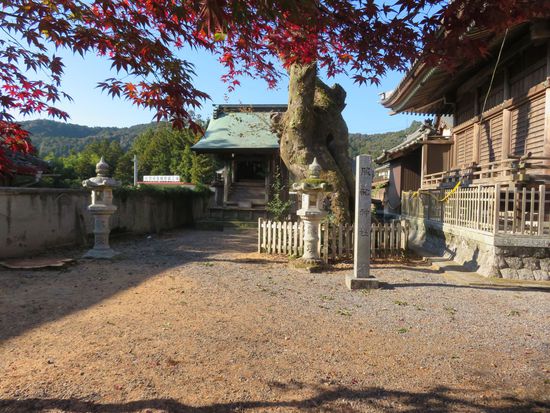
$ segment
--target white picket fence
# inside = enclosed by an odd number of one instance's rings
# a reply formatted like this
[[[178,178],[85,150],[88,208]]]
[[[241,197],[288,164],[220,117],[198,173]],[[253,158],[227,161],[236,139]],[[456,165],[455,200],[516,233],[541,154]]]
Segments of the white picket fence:
[[[258,252],[260,253],[292,255],[298,257],[303,254],[303,222],[284,222],[267,220],[260,218],[258,222]],[[377,257],[400,256],[408,247],[409,224],[406,220],[395,221],[387,223],[372,223],[371,228],[371,257]],[[320,237],[319,254],[324,261],[344,259],[353,257],[354,232],[353,225],[345,224],[338,225],[327,223],[320,223]]]

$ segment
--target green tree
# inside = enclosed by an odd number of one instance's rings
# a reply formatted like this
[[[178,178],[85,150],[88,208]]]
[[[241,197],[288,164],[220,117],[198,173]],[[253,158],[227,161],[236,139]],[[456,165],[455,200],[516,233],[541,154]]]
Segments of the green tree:
[[[195,184],[209,184],[213,179],[216,166],[214,159],[208,155],[203,155],[193,154],[191,172],[191,182]]]
[[[282,221],[288,218],[291,206],[291,201],[283,199],[282,195],[285,190],[279,168],[277,166],[274,176],[274,181],[272,187],[272,196],[271,200],[267,204],[267,210],[270,216],[276,221]]]
[[[137,137],[130,151],[138,155],[140,175],[146,175],[150,174],[159,175],[167,175],[177,173],[178,166],[185,144],[194,140],[190,131],[184,130],[180,131],[172,129],[169,125],[164,124],[160,124],[155,127],[147,130]]]
[[[110,174],[125,185],[133,184],[133,156],[138,155],[139,175],[180,175],[183,181],[198,184],[209,184],[212,179],[215,168],[215,162],[211,156],[194,154],[191,150],[191,146],[197,141],[199,136],[189,129],[177,130],[167,123],[161,123],[147,129],[137,136],[130,150],[125,151],[119,142],[105,139],[96,139],[87,144],[81,151],[72,150],[66,157],[56,157],[52,151],[44,158],[51,163],[54,172],[57,176],[48,184],[54,186],[61,186],[80,187],[83,180],[95,175],[95,166],[102,156],[111,167]]]
[[[168,175],[172,174],[180,175],[182,181],[207,184],[211,181],[215,167],[215,162],[211,156],[194,154],[191,150],[191,146],[198,140],[199,136],[189,129],[177,130],[166,124],[159,124],[156,128],[152,128],[144,132],[137,137],[129,153],[138,155],[139,175]]]
[[[119,158],[115,169],[114,178],[120,181],[124,185],[133,185],[133,174],[134,166],[133,157],[134,155],[130,152],[126,152]]]
[[[111,167],[110,174],[115,177],[124,176],[118,171],[121,164],[121,160],[125,154],[119,143],[115,141],[99,140],[89,144],[80,152],[73,151],[68,155],[64,157],[55,157],[52,152],[44,158],[47,161],[52,165],[54,175],[57,175],[50,184],[53,186],[70,187],[80,187],[82,180],[89,178],[96,175],[95,166],[102,156]],[[124,183],[128,183],[126,179]]]
[[[194,157],[189,144],[186,144],[182,154],[180,162],[178,166],[178,172],[181,177],[182,181],[187,182],[191,182],[192,177],[191,176],[191,171],[193,167],[193,163]]]

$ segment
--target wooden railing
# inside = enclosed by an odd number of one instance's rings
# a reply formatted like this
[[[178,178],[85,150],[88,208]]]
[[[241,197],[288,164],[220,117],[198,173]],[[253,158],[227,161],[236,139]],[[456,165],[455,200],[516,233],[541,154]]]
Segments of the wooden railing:
[[[537,187],[520,189],[505,187],[497,184],[489,186],[476,186],[460,188],[453,192],[449,189],[423,190],[416,192],[402,192],[401,213],[404,218],[410,217],[421,218],[425,220],[495,234],[514,234],[538,236],[550,236],[550,200],[549,193],[543,184]]]
[[[258,221],[258,252],[262,253],[292,255],[298,257],[303,254],[303,222],[282,222],[260,219]],[[397,256],[403,253],[408,247],[409,224],[404,220],[385,223],[372,223],[371,228],[371,257],[380,257]],[[345,224],[337,225],[324,222],[320,224],[320,239],[319,254],[325,262],[353,257],[354,238],[353,225]]]
[[[503,233],[520,234],[538,236],[545,236],[550,235],[550,192],[546,190],[545,185],[541,185],[537,188],[523,189],[511,188],[501,189],[497,202],[498,208],[498,216],[496,232]]]
[[[550,167],[548,163],[550,159],[545,157],[534,157],[528,154],[523,157],[513,157],[503,160],[480,164],[472,164],[467,167],[453,169],[423,176],[422,189],[434,189],[442,187],[452,187],[457,181],[472,183],[477,185],[498,183],[507,184],[526,182],[533,177],[538,178],[541,171],[547,171]],[[550,179],[548,175],[545,178]]]

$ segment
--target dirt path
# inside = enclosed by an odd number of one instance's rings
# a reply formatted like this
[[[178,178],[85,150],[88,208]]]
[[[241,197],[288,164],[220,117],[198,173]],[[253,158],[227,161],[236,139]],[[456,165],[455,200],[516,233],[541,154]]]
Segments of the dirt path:
[[[345,271],[311,275],[290,270],[283,260],[267,261],[254,254],[255,234],[248,232],[229,233],[184,231],[164,235],[159,238],[121,241],[114,245],[124,255],[111,263],[82,261],[67,271],[0,271],[0,412],[172,412],[293,411],[353,412],[434,411],[535,412],[550,411],[550,293],[542,291],[452,285],[430,268],[389,265],[375,267],[373,273],[391,287],[371,292],[348,292],[344,287]]]

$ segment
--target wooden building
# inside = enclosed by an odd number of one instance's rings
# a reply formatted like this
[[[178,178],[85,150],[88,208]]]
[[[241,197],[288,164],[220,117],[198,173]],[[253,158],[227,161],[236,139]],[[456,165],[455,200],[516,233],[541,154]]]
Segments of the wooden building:
[[[380,161],[392,164],[396,193],[389,197],[395,203],[400,198],[399,206],[392,210],[412,220],[419,246],[438,250],[484,274],[509,278],[550,279],[550,200],[548,194],[550,190],[550,20],[538,20],[510,27],[506,34],[496,35],[486,31],[477,31],[476,35],[485,37],[490,51],[488,58],[465,62],[454,73],[432,66],[421,60],[415,63],[394,91],[384,94],[382,104],[394,112],[430,115],[434,117],[433,131],[419,138],[410,137],[404,144],[385,153]],[[453,118],[443,126],[446,115]]]
[[[550,62],[548,21],[518,25],[510,30],[505,36],[487,37],[492,46],[492,58],[467,63],[456,72],[451,74],[442,68],[432,67],[421,61],[416,63],[394,91],[385,94],[381,103],[395,112],[433,115],[437,118],[446,115],[453,117],[452,139],[445,145],[437,150],[440,166],[425,161],[421,176],[421,188],[452,186],[457,179],[465,179],[471,183],[498,182],[504,185],[546,183],[550,181],[548,163],[550,156],[549,93]],[[503,53],[497,63],[498,52],[504,41]],[[426,145],[426,151],[433,147]]]
[[[446,125],[441,120],[438,130],[428,120],[415,131],[407,136],[401,144],[384,151],[382,155],[375,160],[382,165],[387,165],[388,170],[387,177],[387,185],[382,198],[385,213],[394,215],[400,213],[400,203],[402,191],[416,191],[422,187],[422,176],[430,173],[442,171],[448,160],[449,147],[452,142],[450,130],[447,126],[450,120],[446,119]]]
[[[211,218],[241,220],[253,220],[266,215],[266,205],[269,200],[274,177],[278,171],[281,175],[281,179],[286,180],[286,169],[280,158],[278,137],[271,129],[271,118],[273,114],[286,111],[286,105],[262,105],[225,104],[214,106],[214,112],[203,138],[191,148],[195,152],[215,155],[224,166],[219,172],[220,180],[213,183],[216,193],[214,205],[210,209]]]

